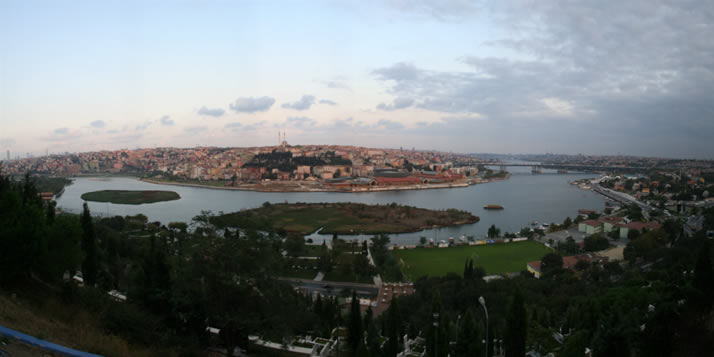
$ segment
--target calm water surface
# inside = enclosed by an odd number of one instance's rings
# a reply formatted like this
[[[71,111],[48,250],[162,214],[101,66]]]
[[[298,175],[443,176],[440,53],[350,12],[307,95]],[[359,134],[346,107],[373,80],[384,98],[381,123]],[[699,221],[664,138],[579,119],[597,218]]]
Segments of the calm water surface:
[[[594,176],[590,174],[557,174],[547,171],[539,175],[532,175],[529,168],[513,168],[511,177],[507,180],[471,186],[466,188],[358,193],[315,192],[268,193],[262,192],[221,190],[179,186],[159,185],[146,183],[133,178],[77,178],[58,200],[58,207],[71,212],[80,212],[83,202],[80,197],[83,193],[108,189],[135,190],[166,190],[175,191],[181,196],[181,200],[140,205],[124,205],[88,202],[92,213],[96,215],[131,215],[142,213],[148,216],[150,221],[159,221],[165,224],[174,221],[189,221],[203,210],[230,212],[257,207],[267,201],[272,203],[317,202],[353,202],[369,204],[386,204],[394,202],[401,204],[431,209],[455,208],[469,211],[481,218],[480,222],[465,226],[428,230],[415,233],[392,235],[392,241],[396,243],[416,243],[421,235],[436,240],[465,235],[484,236],[489,226],[494,224],[504,232],[515,232],[535,221],[541,223],[562,222],[567,215],[574,219],[579,208],[599,210],[604,209],[604,200],[593,192],[581,190],[567,183],[572,180]],[[506,209],[498,211],[483,210],[483,206],[488,204],[500,204]],[[325,237],[313,235],[319,241]]]

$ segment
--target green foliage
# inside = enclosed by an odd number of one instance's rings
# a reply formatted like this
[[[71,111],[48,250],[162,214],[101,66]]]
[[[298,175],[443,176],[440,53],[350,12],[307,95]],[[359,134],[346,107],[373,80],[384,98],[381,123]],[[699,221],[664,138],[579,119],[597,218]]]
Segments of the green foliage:
[[[86,201],[83,206],[83,211],[80,220],[81,220],[82,232],[81,248],[84,253],[84,260],[82,263],[82,272],[84,283],[89,286],[95,286],[97,279],[99,266],[96,239],[92,217]]]
[[[86,201],[101,202],[109,202],[115,204],[130,204],[135,205],[168,201],[181,199],[180,197],[176,192],[170,191],[162,191],[148,190],[140,191],[118,190],[104,190],[85,193],[81,195],[81,198]]]
[[[506,328],[504,338],[504,342],[506,349],[505,357],[520,357],[525,355],[526,350],[527,320],[523,297],[521,291],[517,289],[514,295],[506,317]]]
[[[457,328],[457,340],[454,347],[454,351],[457,356],[470,356],[479,357],[483,356],[483,346],[481,342],[483,338],[483,329],[479,327],[472,308],[468,308],[464,316],[459,320],[460,324]]]
[[[598,233],[592,235],[585,238],[584,241],[584,251],[598,251],[606,249],[609,247],[609,240],[605,237]]]
[[[500,234],[500,229],[499,229],[494,225],[488,228],[487,235],[490,238],[497,238]]]
[[[581,331],[577,331],[570,335],[565,341],[560,357],[585,357],[585,349],[589,346],[590,340],[589,332],[586,330]]]
[[[563,259],[559,254],[555,253],[549,253],[544,255],[541,261],[541,273],[551,272],[557,270],[562,269],[563,265]]]
[[[361,344],[363,344],[363,333],[362,318],[360,310],[359,298],[357,296],[355,291],[353,291],[351,301],[348,325],[348,340],[349,350],[355,355]]]

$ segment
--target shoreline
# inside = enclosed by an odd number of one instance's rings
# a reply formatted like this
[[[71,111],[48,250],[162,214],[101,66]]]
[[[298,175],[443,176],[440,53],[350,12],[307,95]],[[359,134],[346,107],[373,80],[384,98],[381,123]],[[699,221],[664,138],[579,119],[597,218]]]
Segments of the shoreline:
[[[409,186],[391,186],[352,190],[332,189],[324,187],[308,188],[304,187],[300,188],[296,187],[281,187],[241,186],[214,186],[191,183],[172,182],[159,181],[140,177],[136,177],[140,181],[160,185],[179,186],[223,190],[253,191],[260,192],[273,192],[277,193],[286,192],[325,192],[348,193],[361,193],[376,192],[417,190],[438,189],[461,188],[469,187],[474,185],[506,180],[511,177],[509,172],[505,177],[499,178],[492,178],[482,182],[466,182],[442,184],[425,184]]]

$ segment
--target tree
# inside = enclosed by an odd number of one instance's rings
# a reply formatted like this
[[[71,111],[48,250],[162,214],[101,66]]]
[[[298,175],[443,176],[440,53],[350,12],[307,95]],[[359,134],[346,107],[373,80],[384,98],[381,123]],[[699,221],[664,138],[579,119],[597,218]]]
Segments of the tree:
[[[455,347],[455,356],[473,356],[478,357],[483,356],[483,350],[481,342],[482,338],[482,334],[477,324],[473,310],[469,308],[464,316],[460,319],[460,323],[457,327],[457,339]]]
[[[562,357],[585,357],[585,349],[589,344],[589,332],[585,330],[581,330],[574,333],[568,337],[563,346],[562,351],[560,355]]]
[[[423,236],[421,236],[419,240],[421,246],[427,245],[426,244],[427,242],[427,238]]]
[[[401,316],[399,312],[398,302],[398,298],[393,297],[390,303],[390,305],[387,311],[386,322],[386,334],[387,340],[384,355],[388,357],[394,357],[401,351],[399,340],[401,336]]]
[[[489,238],[495,238],[499,236],[500,234],[500,229],[496,228],[495,224],[488,228],[487,234]]]
[[[504,339],[504,343],[506,347],[506,357],[524,357],[526,350],[527,322],[525,307],[522,294],[519,289],[516,291],[507,314],[506,321],[506,329]]]
[[[714,296],[714,273],[712,272],[712,268],[709,244],[707,240],[699,252],[695,267],[694,278],[691,285],[700,292],[701,299],[700,303],[705,305],[702,306],[706,308],[711,307],[711,297]]]
[[[299,235],[289,235],[286,239],[285,243],[285,247],[288,254],[293,257],[297,257],[304,253],[305,247],[305,240],[303,236]]]
[[[471,259],[468,259],[465,264],[464,266],[464,270],[463,275],[464,280],[471,280],[473,277],[473,263]]]
[[[566,217],[566,218],[563,223],[563,225],[565,228],[569,228],[573,223],[570,217]]]
[[[563,259],[559,254],[555,253],[546,253],[541,260],[541,272],[543,273],[550,272],[556,270],[561,269],[563,265]]]
[[[357,296],[355,291],[353,289],[351,305],[350,309],[348,331],[348,343],[349,349],[354,356],[358,349],[360,344],[363,343],[362,338],[363,340],[362,318],[361,316],[359,299]]]
[[[91,214],[86,201],[83,206],[83,211],[80,220],[82,228],[82,242],[81,246],[85,256],[82,266],[82,271],[84,283],[90,286],[94,286],[96,283],[98,272],[98,259],[96,239]]]
[[[44,278],[50,281],[58,281],[62,276],[65,271],[73,272],[76,268],[83,260],[81,245],[82,230],[78,218],[71,216],[58,216],[54,221],[48,232],[48,246],[46,252],[46,256],[42,257],[42,265],[40,268]]]
[[[604,237],[600,234],[596,233],[584,239],[584,245],[583,247],[585,251],[598,251],[606,249],[609,247],[609,243],[608,239]]]
[[[448,355],[448,345],[446,329],[446,320],[442,310],[441,299],[441,295],[439,291],[435,291],[432,297],[432,306],[430,324],[426,337],[427,341],[427,351],[428,355],[433,357],[444,356]]]
[[[332,257],[326,245],[324,240],[321,246],[320,253],[318,260],[318,268],[321,271],[326,273],[331,271],[333,264]]]
[[[379,334],[375,325],[373,316],[373,312],[370,305],[367,310],[364,319],[363,327],[366,331],[366,348],[369,356],[377,356],[381,353],[380,348]]]

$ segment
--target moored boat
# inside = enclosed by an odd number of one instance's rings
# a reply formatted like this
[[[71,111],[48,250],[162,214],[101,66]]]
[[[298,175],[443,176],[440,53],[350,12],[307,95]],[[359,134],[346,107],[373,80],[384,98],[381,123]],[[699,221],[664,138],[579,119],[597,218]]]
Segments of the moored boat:
[[[504,207],[500,205],[489,204],[489,205],[484,206],[484,209],[491,210],[500,210],[504,209]]]

